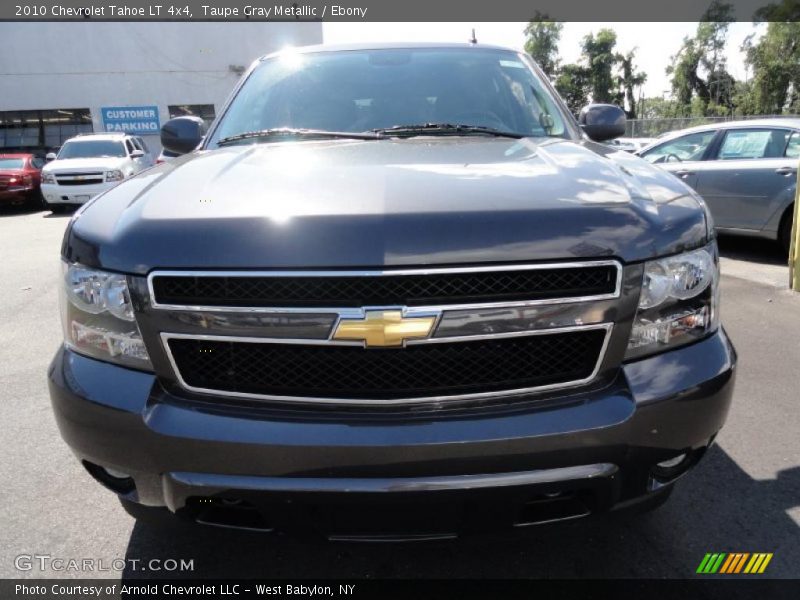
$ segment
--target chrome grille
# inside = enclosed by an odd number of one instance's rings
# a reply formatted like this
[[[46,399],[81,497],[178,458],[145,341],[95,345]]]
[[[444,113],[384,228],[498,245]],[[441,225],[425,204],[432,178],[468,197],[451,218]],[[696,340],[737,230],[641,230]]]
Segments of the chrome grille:
[[[86,185],[102,183],[104,180],[104,172],[98,172],[75,173],[69,172],[61,172],[59,173],[55,173],[55,177],[58,184],[66,186],[75,185]]]
[[[295,274],[287,276],[276,273],[268,276],[239,274],[208,274],[197,276],[178,273],[159,275],[152,278],[152,286],[156,303],[167,305],[275,307],[352,307],[389,305],[405,306],[465,304],[583,297],[613,294],[616,288],[618,271],[613,264],[589,266],[467,272],[442,272],[398,274],[388,270],[378,278],[360,275],[327,275],[323,272],[310,276]]]
[[[606,338],[607,329],[596,328],[575,331],[430,344],[411,344],[403,348],[368,349],[344,345],[312,345],[218,339],[166,338],[169,350],[185,384],[196,390],[215,390],[241,395],[267,395],[275,397],[308,397],[325,400],[343,400],[412,401],[417,398],[490,393],[506,390],[528,389],[586,380],[593,374]]]
[[[154,319],[165,328],[157,330],[177,384],[193,393],[279,401],[382,405],[485,398],[500,395],[508,396],[586,384],[598,376],[613,327],[610,308],[621,293],[622,267],[616,260],[579,263],[518,265],[374,271],[219,272],[155,271],[148,276],[148,314],[175,313],[170,319]],[[425,338],[403,338],[399,346],[368,345],[359,339],[334,337],[339,325],[389,313],[402,315],[403,320],[434,317],[434,327]]]

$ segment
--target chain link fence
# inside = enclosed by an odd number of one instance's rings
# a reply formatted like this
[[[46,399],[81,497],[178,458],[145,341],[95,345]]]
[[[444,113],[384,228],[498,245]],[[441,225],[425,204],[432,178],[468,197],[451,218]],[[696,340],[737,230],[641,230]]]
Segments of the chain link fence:
[[[774,118],[800,118],[800,115],[751,115],[753,116],[709,117],[689,117],[648,119],[628,120],[626,124],[626,137],[643,138],[653,138],[665,133],[700,125],[733,121]]]

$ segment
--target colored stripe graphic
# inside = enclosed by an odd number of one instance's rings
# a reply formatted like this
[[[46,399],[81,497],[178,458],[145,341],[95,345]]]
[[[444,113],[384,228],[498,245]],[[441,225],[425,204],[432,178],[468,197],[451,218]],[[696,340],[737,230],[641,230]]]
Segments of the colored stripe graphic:
[[[710,559],[711,555],[710,553],[706,553],[703,559],[698,567],[696,571],[696,573],[706,573],[705,569]]]
[[[773,553],[706,553],[695,573],[704,574],[738,574],[743,572],[745,574],[760,574],[765,572],[767,566],[773,557]]]
[[[727,558],[723,564],[720,570],[721,573],[727,573],[731,572],[732,567],[734,567],[738,561],[740,555],[731,553]]]
[[[742,569],[747,559],[750,555],[749,553],[744,553],[735,568],[735,569],[736,570],[731,572],[739,573]]]
[[[699,573],[712,574],[717,572],[726,556],[726,553],[707,553],[696,572]]]

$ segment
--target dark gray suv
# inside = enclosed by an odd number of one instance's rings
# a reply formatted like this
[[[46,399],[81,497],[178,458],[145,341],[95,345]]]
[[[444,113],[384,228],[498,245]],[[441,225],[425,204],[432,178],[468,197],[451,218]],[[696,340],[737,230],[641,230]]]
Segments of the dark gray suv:
[[[163,147],[183,156],[130,178],[78,210],[62,243],[64,341],[49,370],[51,397],[62,435],[89,472],[138,517],[170,511],[203,524],[363,540],[443,538],[572,519],[638,504],[655,506],[666,498],[676,480],[699,461],[724,423],[733,390],[735,353],[719,322],[718,261],[713,225],[701,198],[680,180],[641,159],[598,143],[622,134],[625,117],[616,106],[589,105],[576,122],[531,59],[515,51],[480,45],[407,45],[387,47],[316,47],[266,56],[253,64],[208,132],[200,119],[174,118],[162,130]]]

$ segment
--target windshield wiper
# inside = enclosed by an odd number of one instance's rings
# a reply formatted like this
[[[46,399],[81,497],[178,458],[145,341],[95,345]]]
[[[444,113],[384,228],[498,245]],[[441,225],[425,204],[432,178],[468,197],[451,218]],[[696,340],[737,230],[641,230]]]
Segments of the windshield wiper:
[[[418,135],[485,135],[518,139],[526,137],[524,134],[496,129],[490,127],[475,125],[443,123],[424,123],[426,124],[404,125],[394,126],[389,128],[373,129],[372,131],[382,137],[410,137]]]
[[[379,138],[378,133],[366,132],[343,132],[297,128],[272,128],[262,130],[246,132],[222,138],[217,142],[217,146],[221,146],[242,140],[264,138],[278,138],[282,137],[291,138],[334,139],[355,139],[370,140]]]

